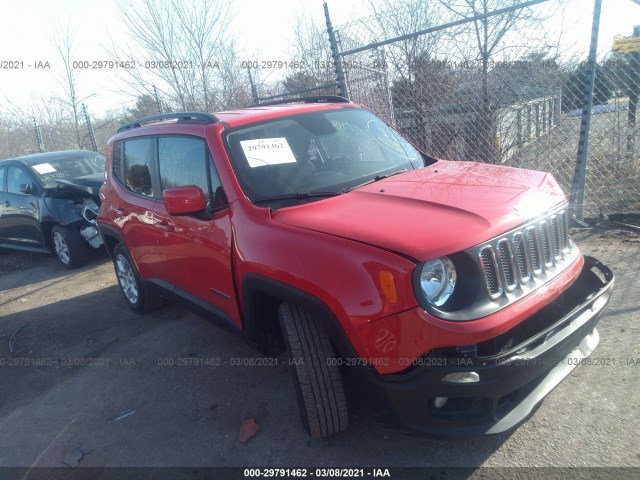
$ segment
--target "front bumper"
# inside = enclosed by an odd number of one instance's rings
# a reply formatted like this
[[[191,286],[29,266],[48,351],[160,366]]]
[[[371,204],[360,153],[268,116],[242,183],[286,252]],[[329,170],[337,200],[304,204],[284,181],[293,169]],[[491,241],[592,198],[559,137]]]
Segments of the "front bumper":
[[[473,436],[502,433],[515,427],[528,418],[546,395],[566,377],[583,359],[592,353],[599,341],[596,325],[610,298],[614,281],[613,272],[592,257],[585,257],[585,264],[577,280],[556,300],[518,326],[494,339],[474,345],[435,351],[415,361],[412,369],[399,374],[371,374],[370,380],[385,393],[392,410],[403,424],[411,430],[431,435],[448,437]],[[474,372],[480,377],[478,382],[462,383],[442,381],[448,374]],[[528,334],[523,342],[523,333]]]

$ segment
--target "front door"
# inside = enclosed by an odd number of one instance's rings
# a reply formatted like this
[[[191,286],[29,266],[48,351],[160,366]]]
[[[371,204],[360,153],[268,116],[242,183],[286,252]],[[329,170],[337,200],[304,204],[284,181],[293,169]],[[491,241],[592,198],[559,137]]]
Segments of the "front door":
[[[159,236],[159,247],[163,260],[163,277],[176,288],[175,292],[195,303],[220,311],[240,326],[240,320],[231,267],[232,230],[230,216],[230,208],[226,206],[218,207],[214,192],[220,192],[220,181],[204,140],[194,137],[169,136],[158,138],[158,160],[161,189],[191,185],[195,185],[202,189],[207,199],[213,199],[213,204],[208,200],[208,211],[193,215],[171,216],[164,210],[157,210],[158,222],[155,227],[163,233]]]
[[[35,182],[28,172],[18,165],[10,165],[3,170],[1,177],[6,177],[6,188],[0,190],[0,242],[10,245],[39,249],[43,248],[42,237],[39,225],[39,207],[37,195],[38,191]]]

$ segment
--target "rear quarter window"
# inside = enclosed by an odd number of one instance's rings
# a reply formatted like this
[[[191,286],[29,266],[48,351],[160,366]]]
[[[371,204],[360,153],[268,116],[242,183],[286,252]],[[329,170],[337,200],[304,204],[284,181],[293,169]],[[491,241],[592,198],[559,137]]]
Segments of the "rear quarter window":
[[[150,138],[142,138],[140,139],[129,140],[124,142],[124,158],[123,179],[125,187],[135,193],[146,196],[154,196],[152,181],[153,163],[153,140]]]
[[[114,177],[119,180],[121,184],[125,184],[123,173],[122,154],[122,149],[123,145],[122,142],[116,142],[113,147],[113,154],[112,169]]]

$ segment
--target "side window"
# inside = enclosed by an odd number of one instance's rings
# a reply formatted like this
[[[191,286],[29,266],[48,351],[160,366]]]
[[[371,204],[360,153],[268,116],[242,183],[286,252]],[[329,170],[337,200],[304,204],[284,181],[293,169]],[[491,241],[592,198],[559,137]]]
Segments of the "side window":
[[[35,193],[35,187],[31,179],[23,169],[11,165],[7,170],[7,190],[9,193],[20,194],[30,194]]]
[[[125,184],[122,172],[123,171],[122,158],[122,142],[118,142],[113,145],[113,156],[112,169],[114,177],[118,179],[120,183]]]
[[[158,144],[159,170],[162,189],[191,185],[197,186],[204,192],[206,197],[209,198],[209,187],[207,179],[207,171],[206,162],[210,161],[206,144],[202,139],[183,137],[160,137]],[[219,191],[220,183],[214,164],[210,163],[211,187],[214,195]]]
[[[147,196],[154,196],[152,184],[153,156],[153,142],[151,138],[142,138],[124,142],[124,183],[127,188],[135,193]]]
[[[6,168],[0,168],[0,192],[5,191],[5,184],[4,184]]]

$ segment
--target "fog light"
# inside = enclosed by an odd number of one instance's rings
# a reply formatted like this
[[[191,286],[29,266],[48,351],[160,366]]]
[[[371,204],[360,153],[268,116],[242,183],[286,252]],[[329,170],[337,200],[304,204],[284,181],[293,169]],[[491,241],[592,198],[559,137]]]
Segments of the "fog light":
[[[440,409],[441,408],[447,403],[448,399],[448,397],[436,397],[434,400],[434,406],[436,409]]]
[[[470,383],[479,382],[480,380],[479,374],[475,372],[458,372],[456,373],[452,373],[447,375],[443,377],[442,382],[457,383]]]

